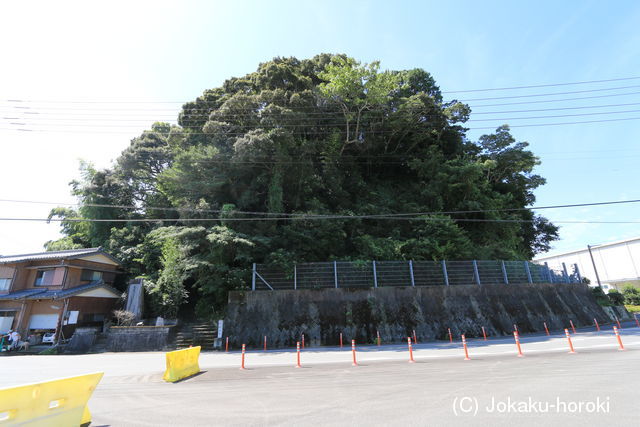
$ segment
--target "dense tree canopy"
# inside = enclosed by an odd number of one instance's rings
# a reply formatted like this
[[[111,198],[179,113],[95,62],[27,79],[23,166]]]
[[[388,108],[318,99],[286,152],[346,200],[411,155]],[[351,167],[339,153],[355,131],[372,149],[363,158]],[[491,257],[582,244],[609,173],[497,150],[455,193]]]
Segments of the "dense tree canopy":
[[[158,312],[173,315],[177,306],[187,300],[197,303],[197,311],[202,315],[224,306],[227,290],[247,287],[251,262],[284,264],[309,261],[377,259],[528,259],[547,248],[557,236],[557,227],[524,208],[536,201],[533,192],[545,180],[532,172],[539,161],[523,142],[516,142],[506,125],[474,142],[467,139],[463,125],[471,113],[468,105],[455,101],[445,102],[432,76],[421,69],[380,72],[378,63],[362,64],[343,55],[320,55],[308,60],[278,58],[260,65],[257,71],[240,78],[232,78],[182,107],[177,126],[157,123],[134,140],[109,170],[98,170],[83,164],[81,181],[72,183],[73,193],[81,200],[79,210],[54,209],[50,216],[63,218],[64,239],[47,243],[47,249],[100,244],[124,261],[130,274],[146,276]],[[77,217],[128,220],[124,222],[68,222]],[[496,219],[517,220],[510,222],[491,222]]]

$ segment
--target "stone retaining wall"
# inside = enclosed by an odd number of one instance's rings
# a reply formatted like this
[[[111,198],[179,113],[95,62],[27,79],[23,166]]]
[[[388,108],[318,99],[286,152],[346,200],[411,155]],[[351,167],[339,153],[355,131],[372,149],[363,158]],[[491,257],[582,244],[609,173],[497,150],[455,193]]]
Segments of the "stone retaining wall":
[[[77,327],[69,342],[65,347],[65,353],[85,353],[89,351],[96,341],[97,336],[100,332],[100,328],[96,327]]]
[[[571,319],[576,327],[592,325],[594,317],[601,323],[611,322],[610,318],[597,303],[587,285],[581,284],[520,284],[515,285],[477,285],[342,289],[258,291],[251,292],[230,291],[225,332],[234,348],[243,343],[253,347],[260,347],[264,335],[268,336],[269,348],[294,346],[303,332],[307,342],[313,345],[337,345],[341,331],[345,340],[355,339],[359,343],[373,343],[378,330],[384,342],[400,342],[415,330],[419,341],[447,338],[447,327],[458,338],[462,332],[469,337],[482,336],[481,326],[485,327],[489,336],[512,334],[514,323],[522,333],[544,331],[543,321],[552,329],[567,328]]]
[[[166,350],[170,340],[170,335],[174,326],[137,326],[123,327],[120,326],[116,327],[110,327],[107,333],[106,346],[107,351],[119,352],[124,351],[159,351]]]

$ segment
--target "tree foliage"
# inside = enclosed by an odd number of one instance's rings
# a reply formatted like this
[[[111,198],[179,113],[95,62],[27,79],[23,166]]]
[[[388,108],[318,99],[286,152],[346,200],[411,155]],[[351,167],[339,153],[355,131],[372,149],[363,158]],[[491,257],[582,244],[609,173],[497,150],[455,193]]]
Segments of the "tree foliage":
[[[624,298],[624,303],[630,305],[640,305],[640,289],[632,284],[629,283],[624,285],[622,290],[622,294]]]
[[[199,313],[223,308],[228,289],[241,289],[249,283],[251,262],[285,264],[307,261],[385,259],[530,259],[534,254],[545,251],[557,236],[557,227],[525,208],[535,202],[534,190],[545,182],[532,171],[539,162],[526,143],[516,141],[506,125],[474,142],[467,139],[464,124],[471,112],[468,106],[455,100],[445,103],[433,77],[424,70],[381,71],[378,61],[366,65],[344,55],[323,54],[307,60],[281,57],[260,65],[255,73],[229,80],[182,107],[177,126],[159,123],[133,140],[109,170],[98,170],[84,163],[80,179],[71,185],[81,204],[77,210],[53,209],[51,217],[121,219],[119,223],[62,221],[64,241],[47,243],[50,248],[65,244],[103,246],[123,260],[130,274],[147,276],[159,312],[170,313],[186,298],[197,299]],[[422,214],[412,218],[392,215],[406,212]],[[309,215],[330,215],[325,219],[312,219]]]
[[[603,306],[610,306],[612,305],[611,301],[606,294],[601,286],[593,286],[595,287],[590,287],[590,289],[593,295],[598,303],[599,304]],[[585,284],[584,279],[586,279],[587,278],[583,278],[583,284],[584,282]]]
[[[610,289],[607,294],[607,295],[609,299],[613,305],[623,305],[625,301],[624,295],[621,293],[616,289]]]

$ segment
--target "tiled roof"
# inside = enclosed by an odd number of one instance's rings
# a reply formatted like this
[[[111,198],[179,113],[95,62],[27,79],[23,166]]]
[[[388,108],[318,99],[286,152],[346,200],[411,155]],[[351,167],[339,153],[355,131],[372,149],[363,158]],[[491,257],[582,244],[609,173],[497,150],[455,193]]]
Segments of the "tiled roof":
[[[26,289],[28,290],[23,290],[11,293],[5,294],[0,294],[0,300],[12,300],[23,299],[33,295],[40,294],[47,291],[45,289]]]
[[[102,280],[97,280],[84,285],[82,285],[72,288],[60,290],[48,290],[43,294],[39,294],[27,297],[27,299],[57,299],[70,297],[87,291],[96,288],[105,288],[119,295],[122,293],[120,292],[110,286],[105,284]]]
[[[117,260],[102,250],[99,246],[98,248],[91,248],[56,251],[45,252],[26,254],[16,255],[0,256],[0,264],[39,260],[51,260],[75,258],[81,257],[94,254],[101,254],[106,256],[117,262]]]
[[[2,295],[0,293],[0,300],[9,300],[28,299],[32,300],[49,299],[61,299],[71,297],[96,288],[104,288],[119,296],[121,292],[114,288],[106,284],[101,280],[97,280],[84,285],[82,285],[72,288],[59,290],[37,289],[30,289]]]

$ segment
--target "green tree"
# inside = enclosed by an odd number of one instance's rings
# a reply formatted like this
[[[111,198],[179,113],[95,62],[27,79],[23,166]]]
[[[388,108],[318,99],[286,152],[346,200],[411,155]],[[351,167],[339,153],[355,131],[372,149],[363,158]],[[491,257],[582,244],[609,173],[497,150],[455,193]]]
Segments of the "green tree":
[[[80,177],[71,187],[80,204],[77,209],[57,208],[51,215],[61,220],[65,238],[47,247],[103,246],[123,261],[130,274],[146,276],[158,311],[173,313],[182,300],[194,303],[200,316],[224,309],[227,290],[247,288],[252,262],[288,266],[294,263],[332,260],[411,259],[416,260],[467,259],[528,259],[548,249],[557,236],[557,227],[528,209],[535,201],[534,191],[546,181],[534,172],[540,160],[504,126],[472,142],[464,129],[471,108],[458,100],[445,101],[432,75],[421,69],[382,71],[378,62],[363,64],[344,55],[322,54],[310,59],[277,58],[259,65],[255,72],[228,80],[184,105],[178,117],[179,126],[157,123],[137,137],[109,169],[100,170],[83,163]],[[78,218],[116,219],[120,222],[77,222]]]
[[[169,238],[164,241],[162,248],[161,262],[162,268],[156,281],[149,280],[145,282],[147,290],[152,299],[159,314],[165,317],[172,318],[176,318],[180,306],[188,295],[187,291],[184,288],[184,283],[186,276],[184,269],[184,257],[178,245],[174,240]]]
[[[400,249],[405,259],[431,259],[436,261],[452,259],[469,259],[473,254],[473,244],[462,228],[459,227],[451,218],[444,216],[431,216],[425,218],[425,223],[416,225],[416,237],[407,239]]]
[[[398,88],[399,79],[397,75],[389,72],[379,72],[379,60],[363,65],[351,58],[340,56],[336,56],[317,76],[326,81],[317,86],[321,94],[327,101],[337,103],[343,112],[345,120],[345,133],[344,142],[340,150],[341,155],[349,143],[353,144],[364,141],[365,136],[362,125],[363,115],[367,110],[384,108],[392,96],[392,92]]]
[[[75,220],[83,218],[78,211],[70,208],[62,207],[58,207],[51,210],[48,217],[49,221],[55,219],[60,221],[61,230],[65,237],[55,241],[49,241],[45,243],[45,249],[49,251],[89,247],[91,243],[90,238],[90,231],[87,222],[79,221]]]
[[[44,246],[46,251],[59,251],[64,250],[79,249],[84,247],[83,244],[74,242],[73,238],[71,236],[67,236],[60,239],[53,241],[47,241]]]

